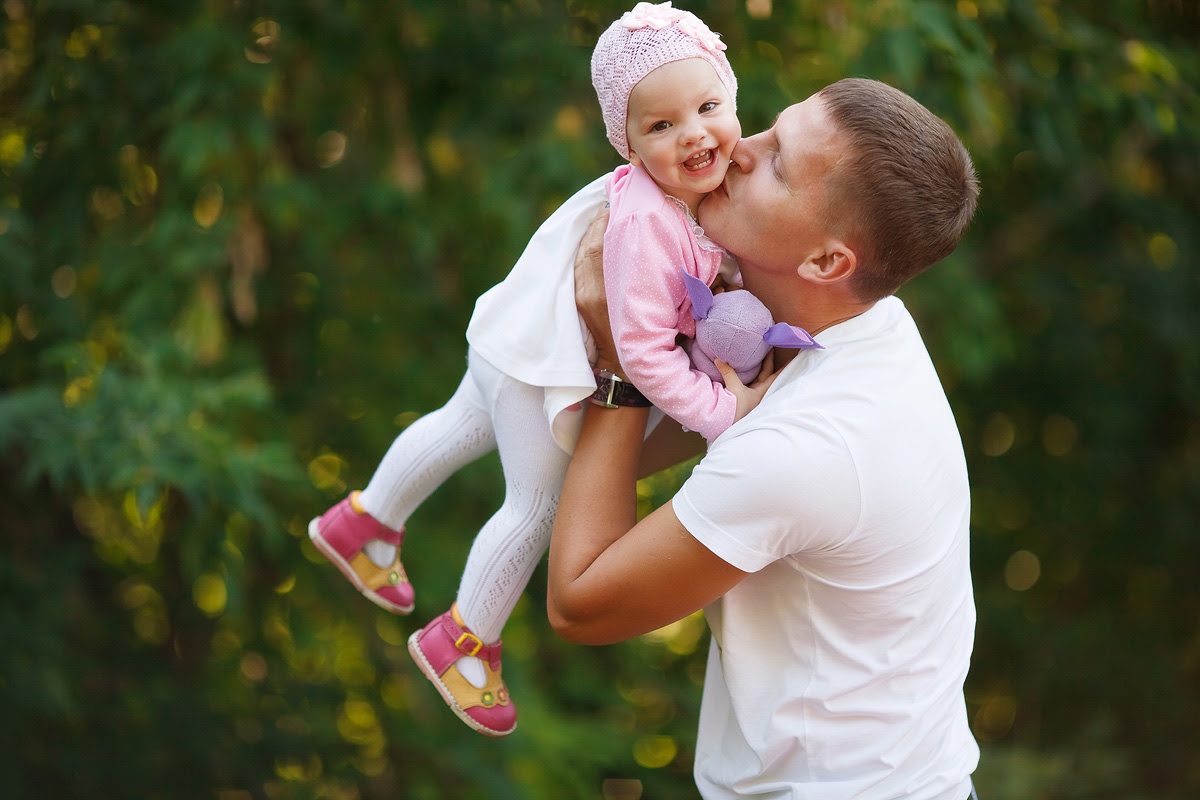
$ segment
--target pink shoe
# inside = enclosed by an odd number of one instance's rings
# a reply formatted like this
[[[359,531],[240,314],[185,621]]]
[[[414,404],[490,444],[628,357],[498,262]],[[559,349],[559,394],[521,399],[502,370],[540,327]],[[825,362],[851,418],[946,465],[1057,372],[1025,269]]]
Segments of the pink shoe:
[[[313,519],[309,525],[309,536],[315,546],[328,559],[373,603],[396,614],[408,615],[414,608],[414,590],[407,577],[400,559],[400,549],[405,530],[394,531],[376,520],[363,509],[359,502],[360,491],[354,491],[346,498],[328,510],[323,516]],[[394,562],[389,567],[378,567],[362,550],[370,540],[378,540],[396,546]]]
[[[413,633],[408,642],[408,649],[417,665],[438,690],[453,712],[471,728],[487,736],[498,737],[510,734],[516,727],[516,709],[501,678],[501,641],[487,646],[464,625],[455,603],[451,609],[433,620],[423,629]],[[456,661],[463,656],[475,656],[484,662],[487,681],[483,688],[476,688],[462,676],[456,666]]]

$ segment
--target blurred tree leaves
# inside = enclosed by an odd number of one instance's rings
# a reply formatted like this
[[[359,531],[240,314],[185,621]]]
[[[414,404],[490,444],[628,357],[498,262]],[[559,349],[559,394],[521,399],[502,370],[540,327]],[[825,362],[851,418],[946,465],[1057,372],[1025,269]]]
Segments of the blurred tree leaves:
[[[306,520],[367,478],[398,430],[448,397],[463,370],[463,332],[475,297],[503,276],[538,223],[577,187],[618,163],[604,137],[586,66],[597,34],[629,4],[612,2],[326,2],[4,0],[0,13],[0,481],[5,510],[0,557],[0,779],[10,797],[435,798],[687,797],[706,636],[699,617],[623,646],[582,650],[557,640],[545,624],[540,573],[505,631],[507,676],[523,715],[517,735],[498,743],[468,733],[412,668],[403,645],[409,632],[450,601],[473,532],[502,492],[494,458],[461,472],[411,520],[405,558],[421,595],[414,619],[394,618],[361,601],[306,543]],[[1186,798],[1200,790],[1196,741],[1200,654],[1195,536],[1200,485],[1200,347],[1196,261],[1200,189],[1200,12],[1183,0],[846,0],[684,2],[723,35],[740,81],[739,110],[747,133],[768,126],[781,107],[846,74],[878,77],[911,92],[960,130],[980,167],[984,201],[965,245],[901,294],[918,317],[959,417],[975,486],[974,557],[980,625],[967,701],[985,755],[977,781],[986,798]],[[683,474],[677,470],[642,485],[646,506],[665,501]]]

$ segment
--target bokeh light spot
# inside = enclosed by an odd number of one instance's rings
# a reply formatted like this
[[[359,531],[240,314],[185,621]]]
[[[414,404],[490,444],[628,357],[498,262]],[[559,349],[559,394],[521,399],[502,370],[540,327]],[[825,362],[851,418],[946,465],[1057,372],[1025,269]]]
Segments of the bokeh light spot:
[[[1015,591],[1025,591],[1033,587],[1040,578],[1041,566],[1039,558],[1031,552],[1026,550],[1019,550],[1011,555],[1005,566],[1004,575],[1007,586]]]
[[[987,456],[998,457],[1008,452],[1014,443],[1016,436],[1016,426],[1011,417],[1003,413],[995,413],[988,420],[982,433],[981,450]]]
[[[197,578],[193,584],[192,591],[194,603],[202,612],[211,617],[219,616],[225,609],[227,601],[227,589],[224,580],[218,575],[211,573],[204,573]]]
[[[665,767],[673,761],[678,751],[677,745],[673,737],[662,735],[646,736],[638,738],[633,745],[633,754],[636,762],[644,768],[653,769]]]
[[[1047,416],[1043,423],[1042,430],[1042,436],[1043,446],[1047,454],[1057,457],[1067,456],[1074,448],[1078,439],[1078,429],[1076,423],[1064,415],[1055,413]]]
[[[222,186],[214,182],[207,184],[201,189],[193,206],[193,216],[196,222],[203,228],[211,228],[220,218],[223,208],[224,199]]]
[[[1169,270],[1175,266],[1178,258],[1178,246],[1172,238],[1162,233],[1156,233],[1149,238],[1147,245],[1147,253],[1155,268],[1161,271]]]

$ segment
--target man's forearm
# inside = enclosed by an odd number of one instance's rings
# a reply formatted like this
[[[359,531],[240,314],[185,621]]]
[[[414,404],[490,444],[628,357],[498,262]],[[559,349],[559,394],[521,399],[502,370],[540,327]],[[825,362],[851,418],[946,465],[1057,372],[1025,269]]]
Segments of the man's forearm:
[[[638,466],[649,409],[626,407],[610,409],[590,405],[566,476],[557,512],[549,557],[548,610],[555,628],[570,638],[569,629],[573,619],[593,617],[605,592],[611,590],[603,569],[596,568],[597,559],[637,523],[636,484]]]

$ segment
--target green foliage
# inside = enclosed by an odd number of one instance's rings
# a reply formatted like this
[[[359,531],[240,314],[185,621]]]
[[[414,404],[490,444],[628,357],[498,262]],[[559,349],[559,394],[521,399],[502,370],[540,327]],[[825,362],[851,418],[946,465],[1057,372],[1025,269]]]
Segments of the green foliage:
[[[692,797],[691,752],[707,641],[699,617],[624,645],[586,650],[558,641],[545,623],[540,572],[505,630],[506,676],[521,707],[521,728],[500,743],[467,732],[413,669],[403,644],[411,629],[450,602],[471,537],[503,491],[493,457],[457,474],[412,520],[405,558],[420,593],[413,619],[393,618],[361,600],[306,542],[306,521],[367,477],[402,426],[446,400],[463,371],[463,332],[475,297],[503,276],[538,223],[577,187],[615,165],[588,80],[593,40],[627,2],[178,2],[6,0],[0,20],[0,525],[0,783],[9,797],[273,798],[618,797],[636,780],[646,798]],[[962,427],[975,490],[974,559],[980,625],[967,702],[985,756],[976,779],[985,798],[1188,798],[1200,791],[1200,634],[1196,534],[1200,472],[1200,288],[1196,264],[1200,189],[1200,14],[1181,0],[850,0],[835,2],[686,2],[729,42],[745,132],[765,128],[783,106],[846,74],[879,77],[908,91],[951,122],[971,147],[984,185],[981,213],[960,251],[901,292],[923,327]],[[679,470],[643,484],[647,506],[669,498]]]

